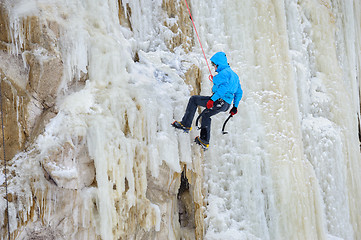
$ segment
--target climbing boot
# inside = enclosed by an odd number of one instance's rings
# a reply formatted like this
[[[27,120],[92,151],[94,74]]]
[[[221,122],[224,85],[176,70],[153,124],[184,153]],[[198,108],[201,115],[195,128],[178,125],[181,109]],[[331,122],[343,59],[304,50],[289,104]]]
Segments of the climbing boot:
[[[194,141],[198,144],[205,150],[207,150],[209,146],[209,144],[207,143],[198,136],[197,136]]]
[[[171,125],[176,128],[179,129],[180,129],[187,133],[191,130],[191,127],[185,127],[181,122],[175,121],[171,124]]]

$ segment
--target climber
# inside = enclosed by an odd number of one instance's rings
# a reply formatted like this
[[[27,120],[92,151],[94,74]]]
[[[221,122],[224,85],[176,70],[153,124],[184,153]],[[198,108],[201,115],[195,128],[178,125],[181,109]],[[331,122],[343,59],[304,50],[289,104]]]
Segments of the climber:
[[[220,112],[224,112],[228,110],[233,100],[233,106],[229,112],[232,116],[236,114],[238,105],[242,97],[243,92],[240,84],[238,75],[231,69],[228,63],[226,55],[224,52],[217,52],[210,60],[215,69],[218,74],[214,76],[212,89],[213,95],[211,96],[203,96],[195,95],[190,98],[184,115],[181,121],[175,121],[171,124],[174,128],[180,129],[188,133],[191,129],[192,122],[198,105],[206,108],[201,114],[202,119],[201,122],[201,127],[200,136],[195,137],[195,142],[200,145],[206,150],[209,146],[211,123],[211,119],[210,117]]]

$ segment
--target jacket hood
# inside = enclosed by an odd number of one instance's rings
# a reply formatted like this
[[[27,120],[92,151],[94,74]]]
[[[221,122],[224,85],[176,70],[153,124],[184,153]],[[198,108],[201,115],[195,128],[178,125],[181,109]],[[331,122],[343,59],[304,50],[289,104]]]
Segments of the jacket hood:
[[[219,71],[229,66],[227,58],[225,53],[223,52],[218,52],[212,56],[210,60],[212,61],[210,62],[212,62],[218,66],[217,73],[219,68]]]

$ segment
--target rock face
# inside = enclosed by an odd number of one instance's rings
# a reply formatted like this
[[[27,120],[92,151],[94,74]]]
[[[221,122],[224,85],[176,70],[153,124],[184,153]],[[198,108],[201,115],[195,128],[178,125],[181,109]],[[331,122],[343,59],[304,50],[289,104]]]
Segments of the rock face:
[[[359,69],[361,58],[355,53],[360,47],[360,4],[356,1],[249,1],[227,0],[187,1],[207,53],[225,51],[233,69],[240,75],[245,91],[238,113],[226,127],[231,134],[223,136],[220,130],[227,113],[212,118],[211,149],[204,153],[193,142],[197,129],[187,134],[172,129],[171,122],[182,118],[189,97],[195,94],[210,95],[212,86],[207,77],[208,73],[184,0],[74,0],[70,1],[14,0],[0,0],[0,79],[4,142],[0,141],[1,166],[0,185],[0,238],[23,239],[268,239],[361,239],[361,166],[358,137],[360,112],[359,105]]]
[[[57,122],[64,121],[61,103],[72,93],[82,91],[86,81],[91,82],[92,78],[86,68],[73,70],[67,54],[71,51],[64,40],[72,13],[60,12],[58,17],[51,16],[54,12],[53,6],[31,3],[31,9],[38,8],[31,12],[22,15],[18,13],[25,1],[12,4],[6,1],[0,4],[0,73],[5,135],[5,145],[0,144],[1,152],[5,146],[6,158],[9,210],[5,206],[5,198],[1,198],[1,237],[5,239],[8,234],[7,222],[9,213],[11,238],[22,239],[177,239],[202,239],[204,230],[203,223],[202,171],[201,167],[202,157],[199,152],[192,162],[189,158],[187,163],[180,163],[176,171],[164,163],[159,165],[156,178],[147,166],[148,159],[142,147],[135,147],[132,159],[134,165],[127,169],[128,173],[116,176],[108,170],[109,177],[101,178],[101,167],[94,159],[94,153],[89,153],[89,138],[86,133],[72,134],[70,139],[63,139],[54,144],[47,137],[52,128],[60,127]],[[187,19],[184,3],[180,4],[173,1],[163,1],[161,8],[171,21],[165,21],[161,24],[173,34],[165,40],[165,46],[173,53],[179,46],[187,53],[194,44],[192,28]],[[200,92],[200,69],[195,65],[191,63],[185,65],[183,78],[195,94]],[[129,31],[134,31],[132,24],[132,6],[118,1],[119,6],[118,15],[120,25]],[[134,118],[126,113],[121,116],[121,128],[124,134],[132,134],[128,118]],[[38,146],[47,142],[50,146],[44,150]],[[106,192],[113,192],[112,200],[107,200]],[[140,59],[137,52],[134,57],[136,63]],[[1,187],[5,186],[5,179],[0,179]],[[111,188],[103,191],[104,184]],[[115,214],[108,212],[104,209],[111,209]],[[145,137],[133,135],[131,138]],[[2,196],[6,193],[1,188]],[[78,43],[70,42],[72,46]]]
[[[2,3],[1,8],[2,16],[0,25],[2,29],[1,42],[2,47],[1,56],[1,70],[0,68],[3,99],[3,110],[7,113],[4,117],[4,121],[9,131],[5,131],[7,144],[6,151],[8,160],[12,159],[16,153],[23,151],[31,139],[35,139],[37,134],[41,133],[40,125],[44,125],[42,115],[48,112],[47,110],[54,107],[59,87],[62,81],[62,75],[63,69],[61,56],[57,52],[59,51],[54,47],[57,41],[54,37],[55,33],[47,26],[40,23],[37,17],[30,17],[26,19],[22,19],[25,32],[21,32],[27,37],[21,46],[13,52],[15,47],[13,42],[9,39],[16,33],[12,33],[10,29],[9,20],[3,17],[8,16],[6,6]],[[34,132],[35,128],[39,132]]]

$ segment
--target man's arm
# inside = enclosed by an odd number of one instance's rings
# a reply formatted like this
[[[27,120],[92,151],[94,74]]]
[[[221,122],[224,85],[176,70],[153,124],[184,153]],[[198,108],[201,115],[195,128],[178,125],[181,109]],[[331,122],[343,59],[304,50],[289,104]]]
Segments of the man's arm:
[[[241,99],[243,95],[243,91],[240,84],[238,84],[238,88],[235,94],[234,99],[233,105],[237,108]]]

